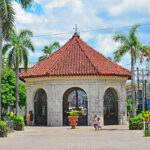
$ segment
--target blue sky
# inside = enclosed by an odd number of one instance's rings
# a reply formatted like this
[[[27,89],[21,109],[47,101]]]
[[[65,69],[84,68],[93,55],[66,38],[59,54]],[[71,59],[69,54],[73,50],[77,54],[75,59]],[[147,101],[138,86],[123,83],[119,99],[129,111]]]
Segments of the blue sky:
[[[150,0],[112,0],[114,1],[106,0],[45,0],[36,0],[33,4],[31,9],[23,10],[17,2],[13,2],[16,13],[16,27],[18,30],[23,29],[29,29],[33,31],[35,37],[32,39],[35,46],[36,51],[35,53],[31,53],[29,58],[30,62],[37,62],[38,57],[42,55],[41,51],[44,46],[49,44],[55,41],[59,41],[61,45],[62,45],[72,37],[74,31],[73,30],[74,25],[77,24],[79,28],[79,31],[81,38],[98,51],[108,57],[108,56],[113,57],[113,52],[119,47],[120,43],[115,43],[112,39],[112,35],[116,32],[128,32],[130,28],[119,28],[132,25],[136,23],[143,24],[147,24],[149,25],[141,26],[138,30],[138,36],[140,40],[144,45],[150,42],[150,10],[149,8]],[[128,54],[123,57],[123,58],[119,64],[127,68],[130,68],[130,55]],[[91,32],[80,33],[80,31],[89,30],[99,29],[102,28],[115,28],[117,29],[102,30]],[[58,33],[67,33],[60,35],[52,35]],[[39,35],[47,35],[43,36],[36,37]],[[146,64],[144,62],[143,66]]]

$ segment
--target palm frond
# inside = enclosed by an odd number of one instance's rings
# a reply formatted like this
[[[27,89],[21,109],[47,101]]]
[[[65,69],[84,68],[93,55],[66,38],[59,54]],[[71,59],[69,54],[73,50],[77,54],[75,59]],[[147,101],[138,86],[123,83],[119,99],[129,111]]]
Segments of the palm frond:
[[[22,49],[23,59],[23,60],[25,71],[27,71],[28,67],[28,51],[26,49]]]
[[[10,33],[12,28],[14,25],[14,17],[15,13],[13,8],[12,5],[11,1],[9,0],[1,0],[0,3],[0,15],[3,15],[1,16],[2,18],[2,26],[3,36],[4,38],[8,38],[9,34]]]
[[[49,49],[50,47],[51,51],[54,51],[60,48],[60,46],[59,42],[56,41],[54,42],[51,44],[50,43]]]
[[[31,7],[31,5],[33,1],[34,0],[15,0],[15,1],[20,3],[23,9],[24,7],[25,9],[29,7]]]
[[[32,51],[33,53],[35,51],[34,46],[29,38],[22,41],[22,46]]]
[[[5,53],[9,51],[12,46],[11,44],[7,43],[3,46],[2,53],[3,55],[7,54]]]
[[[129,32],[129,39],[131,39],[135,38],[137,32],[137,28],[141,27],[140,26],[139,24],[134,24],[136,25],[132,26]]]
[[[44,56],[40,56],[38,62],[40,62],[47,58],[49,56],[47,55],[42,55]]]
[[[17,33],[15,29],[12,29],[11,33],[8,40],[6,41],[9,46],[5,46],[4,52],[9,48],[7,47],[11,46],[11,50],[9,51],[8,58],[8,63],[11,68],[12,64],[16,67],[13,68],[17,68],[21,63],[24,63],[25,69],[27,69],[28,61],[28,52],[29,50],[34,51],[34,47],[30,38],[30,35],[32,35],[32,32],[28,30],[22,30],[21,32]]]
[[[19,36],[19,37],[22,41],[23,38],[23,40],[27,38],[34,36],[33,35],[32,31],[28,30],[21,30]]]
[[[115,62],[119,62],[124,55],[125,54],[130,50],[128,46],[124,45],[120,46],[118,50],[114,52],[114,56],[115,54],[114,58]]]
[[[126,33],[118,33],[116,32],[113,36],[113,40],[117,42],[120,42],[121,44],[130,45],[128,37],[124,34]]]
[[[15,49],[13,48],[9,51],[7,59],[8,65],[10,68],[14,65],[14,69],[15,67],[14,54]]]
[[[45,46],[42,50],[43,53],[47,54],[51,54],[52,53],[52,49],[51,49],[47,46]]]

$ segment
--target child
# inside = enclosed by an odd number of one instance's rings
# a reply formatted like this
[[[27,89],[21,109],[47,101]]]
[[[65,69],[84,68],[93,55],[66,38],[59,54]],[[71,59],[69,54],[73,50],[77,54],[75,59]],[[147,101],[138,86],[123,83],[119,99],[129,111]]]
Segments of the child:
[[[33,113],[34,112],[30,111],[30,125],[34,126],[33,125]]]
[[[97,115],[94,115],[92,122],[95,129],[96,132],[97,130]]]
[[[28,117],[28,125],[30,125],[30,112],[29,110]]]
[[[100,118],[97,118],[97,127],[99,132],[100,129],[100,127],[102,132],[102,128],[100,124]]]

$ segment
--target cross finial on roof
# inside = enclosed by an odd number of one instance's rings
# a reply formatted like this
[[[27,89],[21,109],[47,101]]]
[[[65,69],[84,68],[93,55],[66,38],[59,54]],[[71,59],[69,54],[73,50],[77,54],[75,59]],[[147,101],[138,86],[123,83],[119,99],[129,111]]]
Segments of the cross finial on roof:
[[[79,33],[77,32],[79,28],[78,29],[77,24],[74,25],[76,26],[72,28],[75,30],[75,34]]]

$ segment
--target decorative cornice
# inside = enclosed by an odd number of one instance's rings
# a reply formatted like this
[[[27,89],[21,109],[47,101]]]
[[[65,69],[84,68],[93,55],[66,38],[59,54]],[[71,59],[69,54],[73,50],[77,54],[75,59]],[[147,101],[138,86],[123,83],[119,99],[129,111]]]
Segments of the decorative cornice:
[[[27,78],[26,77],[25,82],[32,82],[39,81],[54,80],[113,80],[124,81],[128,80],[128,77],[113,76],[65,76],[61,77],[45,77],[31,78]]]

